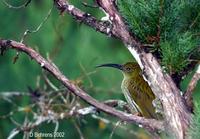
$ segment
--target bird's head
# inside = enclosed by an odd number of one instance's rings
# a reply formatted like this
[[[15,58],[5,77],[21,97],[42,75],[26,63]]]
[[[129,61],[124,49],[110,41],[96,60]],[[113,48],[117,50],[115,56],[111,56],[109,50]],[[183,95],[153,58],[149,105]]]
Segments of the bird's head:
[[[139,66],[136,62],[128,62],[122,65],[120,64],[104,64],[96,66],[97,67],[110,67],[115,68],[121,70],[124,76],[127,77],[132,77],[138,75],[141,70]]]

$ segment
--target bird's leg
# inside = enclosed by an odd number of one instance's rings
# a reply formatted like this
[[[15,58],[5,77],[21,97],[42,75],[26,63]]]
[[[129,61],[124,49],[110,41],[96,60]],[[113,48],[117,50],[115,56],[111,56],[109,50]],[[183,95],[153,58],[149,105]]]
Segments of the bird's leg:
[[[132,107],[131,108],[129,104],[128,109],[127,111],[134,115],[138,116],[143,117],[143,116],[136,108]]]
[[[163,109],[162,104],[160,100],[161,99],[155,98],[152,102],[153,105],[155,109],[155,112],[159,114],[163,115]]]

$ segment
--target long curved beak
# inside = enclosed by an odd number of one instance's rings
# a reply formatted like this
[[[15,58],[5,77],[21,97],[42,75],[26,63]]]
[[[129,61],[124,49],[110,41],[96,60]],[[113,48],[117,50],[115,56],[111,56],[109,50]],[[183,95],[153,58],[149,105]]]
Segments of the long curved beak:
[[[96,68],[103,67],[110,67],[115,68],[121,70],[123,69],[122,65],[118,64],[104,64],[96,66]]]

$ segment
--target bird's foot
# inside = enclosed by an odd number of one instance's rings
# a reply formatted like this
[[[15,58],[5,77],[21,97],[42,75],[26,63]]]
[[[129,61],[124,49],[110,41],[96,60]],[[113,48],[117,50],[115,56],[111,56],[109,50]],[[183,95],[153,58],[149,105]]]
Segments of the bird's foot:
[[[139,112],[135,112],[134,114],[135,116],[139,116],[142,117],[142,114]]]

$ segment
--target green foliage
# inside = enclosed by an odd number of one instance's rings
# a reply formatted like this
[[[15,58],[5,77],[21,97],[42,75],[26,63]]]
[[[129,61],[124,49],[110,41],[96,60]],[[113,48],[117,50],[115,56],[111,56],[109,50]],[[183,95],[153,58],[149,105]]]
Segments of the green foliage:
[[[162,56],[162,64],[166,67],[167,71],[171,74],[173,74],[173,72],[179,72],[184,69],[184,68],[189,62],[189,57],[188,57],[197,47],[197,41],[192,38],[192,34],[188,32],[185,33],[180,35],[174,35],[174,37],[172,41],[169,41],[161,42],[161,50],[163,55]]]
[[[166,68],[166,70],[172,74],[181,72],[189,64],[190,56],[199,48],[196,46],[200,44],[199,34],[200,32],[200,0],[193,0],[189,1],[185,0],[166,0],[168,1],[160,0],[152,0],[148,1],[144,0],[119,0],[118,5],[122,15],[125,19],[131,31],[139,38],[142,43],[151,44],[157,52],[155,53],[161,60],[162,65]]]
[[[144,42],[146,42],[148,36],[155,36],[157,32],[157,25],[159,18],[159,0],[153,0],[149,1],[143,0],[119,0],[118,3],[119,9],[123,15],[126,20],[128,25],[133,33],[134,33]]]
[[[195,108],[194,115],[192,117],[192,123],[190,128],[188,132],[188,138],[195,139],[199,138],[200,136],[200,131],[199,133],[200,129],[200,102],[198,101],[197,100],[195,104]]]

